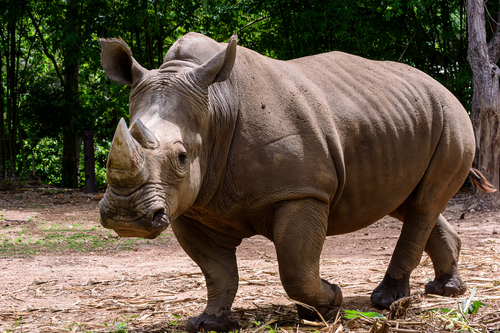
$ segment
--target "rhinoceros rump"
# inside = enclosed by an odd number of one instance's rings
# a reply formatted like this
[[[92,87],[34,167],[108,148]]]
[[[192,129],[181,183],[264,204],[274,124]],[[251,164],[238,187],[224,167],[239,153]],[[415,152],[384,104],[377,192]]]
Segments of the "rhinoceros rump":
[[[281,281],[290,298],[314,307],[326,320],[334,316],[342,302],[341,289],[319,277],[319,260],[325,236],[347,233],[366,227],[388,214],[403,221],[402,231],[384,279],[371,295],[373,304],[386,308],[394,301],[410,294],[409,276],[418,263],[424,250],[430,255],[435,269],[435,280],[426,285],[426,292],[447,295],[461,294],[467,289],[457,271],[461,239],[440,214],[471,171],[470,177],[487,191],[493,190],[477,171],[471,170],[475,144],[471,123],[465,110],[451,93],[424,73],[400,63],[371,61],[337,51],[288,61],[276,61],[237,45],[235,36],[225,45],[199,34],[189,32],[171,47],[158,70],[146,70],[137,63],[126,43],[119,39],[101,40],[103,68],[110,79],[130,86],[130,128],[121,120],[113,140],[107,164],[108,187],[100,206],[102,225],[114,229],[121,236],[157,237],[171,222],[175,235],[186,252],[201,268],[207,281],[208,303],[204,313],[188,321],[187,332],[238,330],[239,324],[231,315],[231,307],[239,284],[235,250],[243,238],[259,234],[271,239],[276,247]],[[316,313],[298,305],[299,316],[312,320]]]

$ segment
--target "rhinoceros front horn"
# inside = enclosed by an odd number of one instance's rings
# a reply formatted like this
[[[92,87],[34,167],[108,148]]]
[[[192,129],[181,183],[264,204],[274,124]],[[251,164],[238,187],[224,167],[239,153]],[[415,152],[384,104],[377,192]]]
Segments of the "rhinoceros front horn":
[[[145,156],[140,146],[132,136],[128,128],[124,119],[122,118],[119,123],[116,131],[114,135],[107,162],[107,178],[110,185],[116,188],[134,188],[142,185],[147,178],[146,170],[144,170]]]

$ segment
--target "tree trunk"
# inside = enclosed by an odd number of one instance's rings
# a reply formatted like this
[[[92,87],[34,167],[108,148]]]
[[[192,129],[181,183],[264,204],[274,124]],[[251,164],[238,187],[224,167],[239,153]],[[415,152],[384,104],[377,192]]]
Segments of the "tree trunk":
[[[142,52],[141,40],[140,36],[140,32],[139,28],[136,28],[135,32],[136,44],[136,50],[137,50],[135,54],[136,60],[140,63],[144,62],[143,61]]]
[[[147,60],[149,64],[149,69],[154,69],[154,59],[153,50],[152,39],[150,34],[148,30],[149,28],[146,22],[146,30],[145,34],[146,38],[146,44]]]
[[[85,193],[92,193],[96,192],[95,164],[94,151],[93,131],[84,131],[84,151],[85,183]]]
[[[291,19],[289,22],[290,15],[288,6],[287,2],[286,5],[287,13],[285,13],[285,8],[282,2],[282,0],[278,0],[279,7],[281,16],[285,29],[284,31],[287,43],[286,43],[289,49],[289,51],[287,55],[286,54],[286,58],[291,59],[295,58],[295,52],[293,42],[295,40],[293,35],[293,31],[291,28]],[[290,28],[290,32],[289,30],[288,28]]]
[[[500,26],[495,33],[489,44],[486,40],[486,30],[484,6],[484,0],[467,0],[468,37],[469,43],[467,58],[473,73],[473,94],[471,116],[476,138],[476,148],[475,165],[490,181],[496,188],[500,188],[500,93],[499,84],[500,70],[496,64],[500,56]]]
[[[63,131],[62,185],[69,188],[78,188],[79,154],[77,148],[77,133],[75,127],[75,116],[79,106],[78,97],[79,61],[80,38],[79,37],[79,11],[78,2],[74,0],[67,0],[66,33],[69,37],[68,40],[73,40],[74,42],[65,46],[64,53],[65,77],[65,92],[67,107],[66,119]]]
[[[78,165],[76,162],[78,159],[76,155],[76,133],[72,130],[65,130],[63,134],[63,146],[62,175],[62,186],[68,188],[78,188]]]
[[[158,33],[157,40],[157,44],[158,58],[157,62],[158,64],[158,68],[162,65],[163,61],[163,46],[164,48],[163,41],[162,30],[160,29]]]
[[[17,114],[17,79],[15,74],[16,54],[16,22],[12,22],[8,24],[8,35],[10,39],[8,56],[7,67],[7,86],[8,90],[7,103],[7,131],[9,167],[9,178],[15,178],[16,160],[15,161],[16,153],[15,146],[17,138],[17,127],[15,126]]]
[[[3,81],[3,74],[0,73],[0,179],[3,179],[6,175],[6,158],[7,150],[5,129],[4,114],[4,109],[5,105],[4,100],[5,93]],[[0,68],[3,68],[3,55],[0,51]]]

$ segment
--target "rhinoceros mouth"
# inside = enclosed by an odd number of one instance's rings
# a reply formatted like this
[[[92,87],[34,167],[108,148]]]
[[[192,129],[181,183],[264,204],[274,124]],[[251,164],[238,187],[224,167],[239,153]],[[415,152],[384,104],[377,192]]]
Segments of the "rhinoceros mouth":
[[[102,218],[101,223],[105,228],[112,229],[120,236],[125,237],[138,237],[150,239],[156,238],[161,232],[167,228],[169,224],[169,220],[166,214],[162,210],[154,213],[153,218],[147,217],[131,222],[122,222],[107,218],[107,219]]]
[[[138,237],[150,239],[154,239],[164,230],[169,226],[169,219],[164,209],[159,209],[150,214],[136,220],[130,221],[124,221],[114,216],[109,216],[109,212],[105,212],[101,211],[101,225],[106,228],[115,230],[118,235],[124,237]]]
[[[146,185],[137,190],[122,196],[115,193],[113,188],[108,187],[103,199],[99,203],[101,220],[100,222],[103,227],[115,230],[119,236],[126,237],[138,237],[151,239],[155,238],[170,225],[170,220],[168,214],[168,205],[162,197],[156,196],[148,196],[144,193],[154,191],[156,188]]]

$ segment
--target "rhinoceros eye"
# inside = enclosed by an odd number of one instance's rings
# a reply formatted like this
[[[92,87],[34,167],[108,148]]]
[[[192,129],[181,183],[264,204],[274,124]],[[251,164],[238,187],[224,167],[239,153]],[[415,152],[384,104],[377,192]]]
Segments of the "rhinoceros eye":
[[[187,159],[187,153],[183,152],[178,155],[178,159],[181,164],[181,165],[185,164],[185,163]]]
[[[169,165],[171,166],[172,170],[177,177],[181,178],[185,176],[189,170],[189,157],[186,149],[181,142],[175,142],[169,153],[169,158],[171,162]]]

